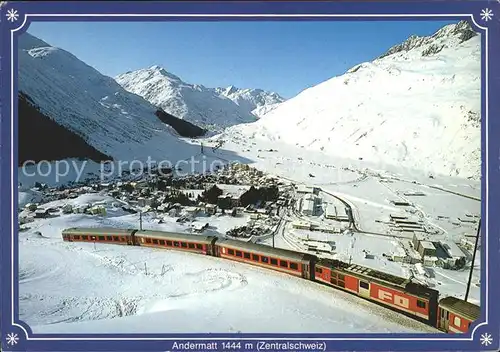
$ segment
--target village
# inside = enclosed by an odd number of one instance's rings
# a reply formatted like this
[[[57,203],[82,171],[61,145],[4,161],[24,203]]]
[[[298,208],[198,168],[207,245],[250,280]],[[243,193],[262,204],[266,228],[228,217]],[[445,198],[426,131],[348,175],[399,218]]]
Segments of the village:
[[[388,234],[377,241],[357,230],[352,211],[342,200],[317,187],[293,183],[265,173],[245,164],[233,163],[210,174],[197,174],[181,177],[156,172],[138,180],[118,180],[108,183],[88,181],[83,184],[52,188],[36,182],[33,189],[39,196],[36,202],[26,203],[19,211],[19,226],[21,232],[30,229],[30,224],[38,219],[44,219],[73,214],[83,214],[99,217],[109,217],[115,214],[136,214],[138,221],[135,228],[142,228],[142,218],[146,217],[159,226],[173,224],[176,230],[197,235],[212,235],[297,250],[328,258],[361,262],[368,266],[381,266],[385,261],[420,267],[437,267],[456,270],[461,269],[470,258],[474,243],[464,237],[458,242],[429,239],[434,233],[432,228],[425,226],[422,221],[409,218],[412,214],[391,214],[387,220]],[[91,195],[102,196],[98,200],[78,201]]]

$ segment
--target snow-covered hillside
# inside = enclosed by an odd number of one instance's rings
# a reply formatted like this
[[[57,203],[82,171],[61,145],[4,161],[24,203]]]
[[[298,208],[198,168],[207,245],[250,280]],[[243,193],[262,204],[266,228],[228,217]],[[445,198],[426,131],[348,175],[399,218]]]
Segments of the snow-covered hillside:
[[[201,85],[185,83],[178,77],[169,72],[162,67],[156,65],[149,68],[125,73],[115,77],[116,81],[127,90],[140,96],[174,116],[184,119],[213,131],[219,131],[227,127],[243,123],[255,122],[262,112],[268,111],[285,100],[277,94],[257,89],[239,89],[232,86],[225,88],[208,88]]]
[[[100,151],[117,159],[129,160],[148,156],[165,157],[165,153],[174,150],[179,153],[179,144],[188,145],[178,139],[174,131],[155,116],[155,107],[142,98],[125,90],[111,78],[103,75],[68,52],[52,46],[27,33],[20,36],[18,49],[19,61],[19,90],[30,97],[33,102],[41,111],[59,124],[80,135],[91,145]]]
[[[331,79],[304,91],[263,116],[258,122],[232,127],[225,132],[227,139],[243,137],[284,142],[357,160],[396,165],[428,172],[463,177],[480,178],[480,38],[465,21],[455,25],[448,25],[429,37],[411,37],[405,42],[392,48],[388,52],[372,62],[365,62],[354,67],[343,75]]]

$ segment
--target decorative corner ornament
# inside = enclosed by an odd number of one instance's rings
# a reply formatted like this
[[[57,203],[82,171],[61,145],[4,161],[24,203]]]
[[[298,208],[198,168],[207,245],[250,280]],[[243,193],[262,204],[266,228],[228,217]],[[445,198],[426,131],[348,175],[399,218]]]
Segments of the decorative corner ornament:
[[[482,345],[487,346],[491,345],[493,343],[493,339],[492,335],[488,333],[481,334],[480,341]]]
[[[492,10],[488,8],[486,8],[482,10],[480,15],[482,20],[484,20],[486,22],[492,19],[494,15]],[[499,1],[500,3],[500,0],[496,0]]]
[[[15,333],[9,333],[5,338],[8,345],[13,346],[17,344],[19,340],[19,338],[17,334]]]
[[[19,15],[17,10],[11,9],[9,10],[8,10],[6,14],[7,20],[13,23],[19,19]]]

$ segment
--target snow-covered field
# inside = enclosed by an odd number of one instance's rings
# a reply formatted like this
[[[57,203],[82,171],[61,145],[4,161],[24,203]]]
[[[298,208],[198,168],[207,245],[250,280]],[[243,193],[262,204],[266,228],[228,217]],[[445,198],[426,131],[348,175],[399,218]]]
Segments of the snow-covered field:
[[[386,332],[436,332],[431,328],[345,293],[283,274],[207,256],[146,248],[100,244],[64,243],[61,237],[61,229],[77,226],[107,226],[130,227],[137,226],[137,215],[125,215],[113,211],[109,197],[90,194],[71,200],[75,204],[100,201],[107,204],[108,214],[106,218],[77,214],[37,220],[29,225],[32,229],[20,233],[20,263],[19,267],[20,299],[20,318],[31,326],[34,332],[204,332]],[[150,217],[144,217],[144,228],[180,230],[171,224],[155,224]],[[56,206],[58,201],[46,205]]]

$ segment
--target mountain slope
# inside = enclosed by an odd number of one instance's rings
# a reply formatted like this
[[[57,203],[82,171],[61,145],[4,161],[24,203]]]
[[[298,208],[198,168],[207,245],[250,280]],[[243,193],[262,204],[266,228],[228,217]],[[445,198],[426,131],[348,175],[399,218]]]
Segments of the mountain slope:
[[[465,21],[458,24],[446,26],[430,37],[411,37],[404,43],[394,47],[376,60],[355,66],[346,73],[308,89],[266,114],[256,123],[233,127],[224,133],[227,138],[238,135],[248,138],[263,138],[269,140],[276,140],[349,158],[396,165],[430,172],[462,177],[478,178],[480,174],[480,38]]]
[[[255,122],[263,108],[269,110],[273,105],[285,101],[278,94],[266,92],[259,89],[238,89],[234,87],[222,88],[208,88],[200,85],[185,83],[178,77],[170,73],[163,68],[155,65],[149,68],[126,73],[116,76],[115,80],[127,90],[144,98],[153,104],[161,108],[166,112],[213,131],[219,131],[227,127],[243,123]]]
[[[27,33],[20,36],[18,48],[19,68],[19,91],[29,97],[34,105],[39,108],[40,113],[52,119],[58,124],[84,139],[88,144],[99,151],[116,159],[130,160],[137,158],[165,156],[165,152],[174,150],[180,152],[178,144],[186,144],[178,139],[176,133],[155,116],[156,108],[141,97],[127,92],[111,78],[103,75],[68,52],[51,46],[38,38]]]

